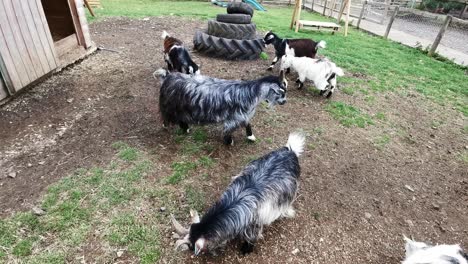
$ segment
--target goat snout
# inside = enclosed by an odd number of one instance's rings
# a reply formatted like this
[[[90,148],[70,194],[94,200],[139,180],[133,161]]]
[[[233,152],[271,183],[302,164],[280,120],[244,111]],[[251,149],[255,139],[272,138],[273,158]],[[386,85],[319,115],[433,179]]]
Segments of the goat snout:
[[[286,103],[286,99],[285,98],[283,99],[279,99],[278,102],[279,105],[284,105]]]

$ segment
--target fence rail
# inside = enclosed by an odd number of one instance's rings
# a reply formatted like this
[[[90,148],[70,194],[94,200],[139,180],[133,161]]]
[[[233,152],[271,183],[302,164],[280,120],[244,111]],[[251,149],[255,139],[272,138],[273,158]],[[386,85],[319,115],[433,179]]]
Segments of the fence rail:
[[[353,0],[351,6],[349,15],[351,24],[377,35],[390,38],[410,46],[417,47],[427,50],[430,55],[438,51],[443,47],[442,51],[444,56],[453,59],[458,63],[464,65],[468,65],[468,25],[468,21],[449,15],[436,14],[425,11],[415,9],[410,7],[420,3],[421,0],[416,1],[408,0],[373,0],[369,1],[363,0]],[[317,12],[325,16],[336,18],[343,6],[344,0],[303,0],[303,9]],[[407,38],[402,40],[392,36],[392,31],[398,31]],[[288,0],[274,1],[277,4],[290,4]],[[270,3],[273,1],[264,1],[264,3]],[[291,0],[291,6],[295,2]]]

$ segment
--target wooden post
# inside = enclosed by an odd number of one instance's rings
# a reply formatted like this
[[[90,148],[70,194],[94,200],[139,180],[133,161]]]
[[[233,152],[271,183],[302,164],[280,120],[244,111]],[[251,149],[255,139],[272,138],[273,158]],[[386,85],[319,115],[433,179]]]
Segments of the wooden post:
[[[347,9],[346,16],[345,27],[344,36],[347,36],[348,32],[349,19],[350,11],[351,4],[351,0],[346,0],[347,2]]]
[[[336,0],[332,0],[331,7],[330,5],[330,10],[329,17],[332,17],[335,4],[336,4]]]
[[[295,0],[295,5],[292,18],[291,22],[290,29],[292,29],[294,25],[298,19],[297,20],[298,6],[297,7],[299,0]]]
[[[325,16],[327,4],[327,0],[325,0],[324,6],[323,9],[323,14],[321,15]]]
[[[363,17],[367,3],[367,1],[364,1],[360,14],[356,27],[359,29],[361,21]]]
[[[342,4],[340,8],[340,12],[337,19],[338,19],[338,23],[340,23],[341,22],[341,18],[345,8],[346,8],[346,6],[348,2],[348,0],[342,0]]]
[[[311,9],[313,12],[314,10],[314,1],[316,0],[312,0]]]
[[[296,9],[297,9],[295,21],[294,21],[296,26],[295,31],[297,33],[299,29],[299,22],[301,14],[302,0],[296,0]]]
[[[433,44],[432,45],[430,50],[428,54],[430,56],[432,56],[435,52],[437,48],[445,33],[445,32],[449,25],[452,20],[452,16],[451,15],[447,15],[443,25],[440,30]]]
[[[464,15],[464,13],[468,11],[468,4],[465,4],[464,8],[462,8],[460,14],[459,13],[459,18],[463,19]]]
[[[387,17],[389,8],[390,6],[390,0],[385,0],[385,3],[384,12],[382,16],[382,20],[381,18],[380,24],[383,24],[386,17]]]
[[[384,38],[387,39],[391,28],[395,18],[399,9],[399,6],[397,6],[396,5],[395,10],[387,26],[386,31],[384,35]]]

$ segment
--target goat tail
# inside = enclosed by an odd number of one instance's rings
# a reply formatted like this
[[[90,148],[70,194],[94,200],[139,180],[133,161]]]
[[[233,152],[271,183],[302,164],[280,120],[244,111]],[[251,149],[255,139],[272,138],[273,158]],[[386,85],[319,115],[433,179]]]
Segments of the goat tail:
[[[326,42],[322,40],[318,42],[316,46],[316,50],[318,50],[320,48],[325,49],[326,47]]]
[[[304,134],[298,132],[294,132],[289,135],[288,141],[286,145],[290,151],[293,151],[296,155],[298,158],[302,153],[304,149],[305,139],[305,138]]]
[[[160,79],[164,80],[168,73],[169,72],[165,69],[161,68],[157,70],[153,73],[153,77],[156,79]]]
[[[164,39],[170,36],[169,35],[167,32],[167,31],[164,30],[162,33],[161,38]]]

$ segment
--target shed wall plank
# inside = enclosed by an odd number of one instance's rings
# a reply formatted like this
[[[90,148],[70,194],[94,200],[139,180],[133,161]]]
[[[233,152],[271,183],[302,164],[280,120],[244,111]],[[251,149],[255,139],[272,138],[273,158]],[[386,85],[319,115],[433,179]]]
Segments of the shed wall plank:
[[[6,42],[10,50],[18,49],[19,53],[19,57],[15,58],[13,55],[13,59],[20,59],[23,63],[30,82],[35,80],[40,77],[31,66],[33,63],[29,56],[28,49],[25,44],[18,21],[17,16],[13,7],[11,0],[3,0],[5,10],[9,24],[12,33],[14,38],[14,42]]]
[[[57,66],[57,57],[55,51],[54,45],[50,34],[48,25],[46,20],[45,26],[41,17],[45,19],[43,12],[44,12],[42,6],[38,6],[36,0],[28,0],[33,19],[42,45],[44,49],[44,54],[46,57],[50,68],[54,70]]]
[[[20,77],[14,61],[7,46],[5,35],[2,28],[2,22],[0,18],[0,72],[3,76],[6,85],[11,93],[14,93],[15,89],[14,87],[22,87],[23,83],[21,77]],[[18,63],[22,65],[20,61],[15,62]],[[2,15],[0,11],[0,16]]]
[[[49,30],[49,28],[44,11],[42,7],[41,0],[33,0],[31,1],[36,2],[37,11],[39,12],[39,17],[42,22],[42,24],[46,34],[47,41],[50,47],[51,52],[52,52],[56,67],[59,64],[58,59],[58,57],[56,53],[53,40]]]
[[[49,72],[51,68],[55,68],[53,66],[49,65],[48,60],[46,54],[48,49],[43,44],[39,33],[40,29],[36,26],[35,22],[35,18],[33,13],[32,8],[36,8],[35,5],[31,5],[31,0],[20,1],[23,6],[24,13],[27,18],[26,21],[37,51],[38,51],[38,56],[43,69],[45,73]]]
[[[7,89],[3,81],[1,74],[0,75],[0,100],[1,100],[7,97],[8,96]]]
[[[31,18],[30,16],[26,16],[24,11],[23,6],[20,2],[24,1],[12,1],[14,11],[16,15],[16,21],[20,30],[21,35],[27,51],[23,56],[27,56],[32,63],[29,67],[31,72],[35,72],[36,79],[38,78],[47,72],[45,68],[44,70],[40,61],[39,52],[36,47],[35,42],[29,29],[26,20],[30,20]],[[28,7],[26,11],[29,11]]]
[[[11,84],[15,85],[14,90],[19,89],[31,82],[31,79],[22,58],[20,52],[17,48],[16,44],[16,40],[13,31],[13,27],[11,27],[10,22],[7,16],[6,2],[10,0],[2,0],[0,3],[0,25],[5,44],[0,46],[0,51],[2,55],[5,58],[4,63],[5,63],[3,71],[8,73],[14,69],[16,70],[18,79],[14,80],[13,74],[10,74]],[[8,57],[12,58],[10,62],[8,61]],[[18,82],[21,83],[17,86]]]

